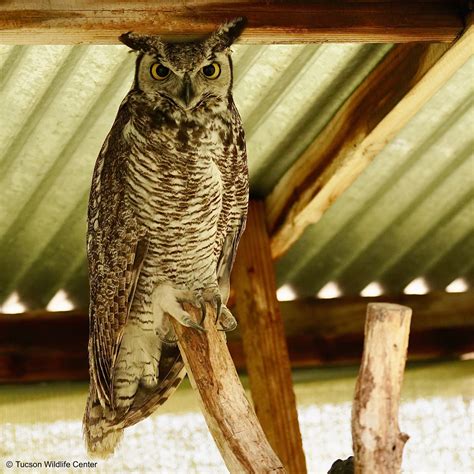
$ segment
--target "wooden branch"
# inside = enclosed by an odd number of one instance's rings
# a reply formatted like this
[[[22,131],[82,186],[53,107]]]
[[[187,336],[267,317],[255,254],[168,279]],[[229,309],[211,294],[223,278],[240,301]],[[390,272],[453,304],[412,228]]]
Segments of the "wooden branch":
[[[398,412],[401,388],[406,359],[411,317],[411,309],[403,306],[383,303],[368,304],[365,331],[364,351],[360,370],[356,385],[352,416],[352,432],[356,474],[370,473],[387,474],[398,474],[401,468],[403,448],[409,436],[400,432],[398,424]]]
[[[213,1],[205,0],[179,1],[169,0],[153,1],[137,0],[133,2],[111,1],[93,3],[87,0],[65,1],[56,0],[35,2],[6,0],[0,3],[0,43],[21,44],[65,44],[84,43],[111,44],[118,43],[118,35],[129,30],[160,35],[167,39],[191,39],[207,34],[215,29],[218,24],[238,16],[245,16],[248,20],[248,27],[244,33],[241,41],[255,43],[325,42],[329,41],[344,42],[352,41],[369,42],[417,42],[452,41],[459,35],[463,27],[463,1],[437,0],[388,2],[383,0],[335,2],[331,0],[309,1],[271,0]]]
[[[88,380],[88,359],[87,355],[88,323],[87,313],[80,311],[58,312],[37,311],[18,315],[0,314],[0,383],[8,383],[66,380]],[[368,301],[383,300],[380,298],[345,298],[332,300],[307,300],[281,303],[282,316],[286,327],[288,350],[292,367],[307,367],[341,363],[356,363],[360,361],[363,345],[364,313]],[[424,295],[408,295],[382,299],[410,306],[414,312],[410,341],[409,356],[411,360],[430,360],[438,358],[456,357],[474,351],[474,291],[460,294],[441,293]],[[243,347],[238,330],[228,334],[228,346],[236,367],[245,371],[246,365]]]
[[[446,52],[447,47],[439,44],[433,45],[397,45],[361,84],[330,121],[325,128],[297,161],[280,180],[266,200],[266,207],[269,225],[272,235],[272,255],[275,259],[283,255],[302,234],[308,225],[316,223],[332,204],[354,181],[371,162],[374,158],[467,60],[472,54],[473,27],[472,23],[463,36]]]
[[[251,405],[247,399],[226,345],[224,336],[215,329],[215,313],[209,304],[207,308],[208,314],[204,322],[206,333],[182,326],[173,319],[173,324],[178,337],[178,343],[192,386],[198,395],[204,417],[227,467],[231,473],[285,473],[282,465],[267,441]],[[200,311],[190,305],[184,306],[197,323],[200,319]]]
[[[232,277],[232,284],[236,291],[236,306],[244,350],[252,397],[257,415],[270,442],[289,472],[296,473],[306,473],[306,463],[298,421],[295,397],[293,389],[290,364],[284,329],[277,300],[273,265],[270,252],[269,239],[266,226],[263,202],[254,201],[250,203],[247,228],[241,240]]]

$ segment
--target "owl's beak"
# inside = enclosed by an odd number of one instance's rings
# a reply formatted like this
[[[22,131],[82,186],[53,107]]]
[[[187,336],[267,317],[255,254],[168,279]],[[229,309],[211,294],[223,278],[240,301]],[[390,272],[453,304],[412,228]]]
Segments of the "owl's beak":
[[[194,90],[193,92],[190,76],[186,73],[183,78],[183,87],[181,91],[180,97],[183,102],[187,108],[188,108],[192,101],[194,97]]]

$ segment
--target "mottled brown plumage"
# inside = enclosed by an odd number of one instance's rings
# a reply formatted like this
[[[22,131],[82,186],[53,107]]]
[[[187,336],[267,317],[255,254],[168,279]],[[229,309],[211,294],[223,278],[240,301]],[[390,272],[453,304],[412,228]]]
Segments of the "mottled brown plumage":
[[[206,40],[194,43],[166,44],[155,37],[127,34],[120,37],[124,43],[138,51],[134,85],[122,103],[116,119],[99,155],[93,175],[88,217],[88,249],[90,284],[90,392],[84,419],[84,429],[88,450],[92,455],[106,456],[112,453],[125,428],[145,418],[167,399],[183,379],[185,372],[169,317],[173,317],[186,326],[196,326],[182,308],[184,300],[201,307],[206,300],[214,303],[220,314],[219,323],[223,329],[231,329],[236,321],[225,306],[229,293],[229,278],[239,240],[245,226],[248,200],[248,175],[243,128],[231,95],[232,71],[229,47],[242,30],[243,22],[239,19],[223,26]]]

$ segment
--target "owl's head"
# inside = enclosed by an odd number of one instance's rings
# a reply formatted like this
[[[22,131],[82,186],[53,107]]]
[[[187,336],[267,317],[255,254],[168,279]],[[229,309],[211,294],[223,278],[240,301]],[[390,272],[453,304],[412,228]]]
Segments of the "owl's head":
[[[139,52],[136,64],[135,83],[134,88],[147,95],[150,100],[164,99],[184,110],[191,110],[207,101],[228,97],[232,84],[232,66],[229,48],[242,31],[245,23],[244,19],[238,18],[223,25],[209,37],[199,42],[175,43],[166,43],[156,36],[141,35],[129,32],[120,36],[120,40],[129,47]]]

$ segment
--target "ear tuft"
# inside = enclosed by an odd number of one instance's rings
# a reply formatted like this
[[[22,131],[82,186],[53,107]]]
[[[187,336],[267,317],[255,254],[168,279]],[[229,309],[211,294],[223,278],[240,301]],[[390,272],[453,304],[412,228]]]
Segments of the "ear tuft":
[[[218,28],[216,32],[211,35],[207,42],[210,48],[214,51],[221,51],[231,46],[238,37],[240,36],[246,25],[246,19],[242,17],[238,17],[223,24]]]
[[[148,52],[152,50],[156,50],[161,43],[159,37],[155,36],[142,35],[135,33],[131,32],[127,32],[119,36],[119,40],[124,44],[134,50],[144,52]]]

